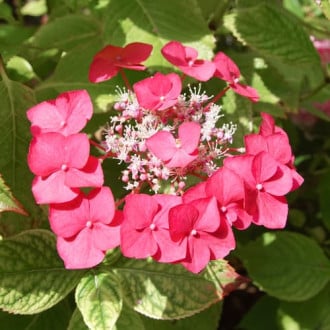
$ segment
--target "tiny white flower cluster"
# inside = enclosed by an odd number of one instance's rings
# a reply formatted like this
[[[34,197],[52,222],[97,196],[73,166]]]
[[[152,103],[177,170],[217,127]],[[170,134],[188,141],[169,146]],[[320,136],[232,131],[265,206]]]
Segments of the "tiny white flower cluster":
[[[168,192],[176,194],[182,193],[187,178],[190,174],[201,177],[210,176],[221,165],[219,161],[226,153],[228,149],[228,144],[232,143],[233,135],[236,130],[236,125],[225,123],[219,126],[219,121],[223,116],[221,112],[221,106],[208,102],[212,99],[201,91],[201,85],[197,87],[188,87],[189,93],[180,95],[175,106],[163,111],[153,111],[140,107],[134,93],[117,87],[118,99],[113,108],[118,111],[118,115],[111,117],[109,126],[106,130],[104,145],[106,152],[116,159],[127,164],[127,168],[122,173],[122,181],[126,184],[125,189],[130,190],[140,189],[144,183],[156,193],[162,188],[165,181],[171,184],[166,188]],[[198,122],[201,127],[201,135],[198,150],[198,157],[184,168],[168,168],[165,163],[154,155],[147,149],[146,140],[156,133],[163,130],[171,132],[175,137],[179,125],[188,121]]]

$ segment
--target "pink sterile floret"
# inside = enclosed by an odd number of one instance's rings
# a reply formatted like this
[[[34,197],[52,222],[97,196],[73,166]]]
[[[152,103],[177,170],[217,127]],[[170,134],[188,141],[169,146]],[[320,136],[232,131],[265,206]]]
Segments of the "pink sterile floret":
[[[145,66],[140,63],[144,61],[150,56],[152,49],[152,45],[138,42],[128,44],[124,47],[109,45],[104,48],[95,55],[91,64],[89,72],[89,81],[96,83],[101,82],[108,80],[117,75],[121,68],[125,68],[133,70],[145,70]]]
[[[182,204],[172,207],[169,213],[169,229],[172,240],[186,248],[186,258],[178,262],[192,272],[197,273],[201,271],[206,266],[210,260],[221,259],[228,255],[231,250],[235,248],[235,240],[231,228],[228,224],[225,219],[220,219],[217,203],[215,197],[198,199],[186,204]]]
[[[176,140],[171,133],[167,131],[159,131],[149,138],[147,139],[146,143],[148,150],[158,158],[162,160],[166,166],[170,168],[177,167],[185,167],[198,157],[198,147],[200,139],[200,134],[201,128],[199,124],[195,122],[185,122],[178,127],[178,137]]]
[[[121,228],[121,249],[124,256],[132,258],[146,258],[151,256],[156,260],[162,262],[171,262],[182,259],[186,256],[186,249],[178,244],[173,242],[169,236],[168,213],[170,208],[181,203],[182,201],[181,197],[172,195],[160,194],[149,196],[151,195],[141,194],[131,194],[126,197],[126,201],[123,212],[124,216],[123,222]]]
[[[179,95],[181,94],[182,85],[180,77],[176,74],[172,73],[165,75],[158,72],[153,76],[140,81],[134,84],[133,88],[140,106],[146,109],[153,110],[164,110],[169,108],[177,104]]]
[[[115,204],[111,190],[107,187],[101,187],[91,191],[86,195],[80,193],[77,198],[69,202],[61,204],[50,204],[49,217],[51,228],[57,236],[57,247],[59,255],[63,260],[67,269],[73,269],[90,268],[100,263],[103,259],[106,251],[120,245],[120,230],[121,214],[115,212]]]
[[[215,71],[215,65],[210,61],[198,59],[198,53],[196,49],[188,46],[183,46],[180,42],[176,41],[171,41],[164,46],[161,50],[163,56],[172,64],[178,67],[181,71],[187,75],[192,77],[200,81],[206,81],[210,79],[213,75]]]
[[[61,203],[71,200],[77,196],[79,192],[76,188],[81,187],[98,187],[103,185],[103,172],[100,163],[98,159],[89,155],[89,140],[86,134],[81,133],[64,136],[62,134],[53,132],[37,135],[31,142],[28,157],[28,164],[32,172],[37,176],[34,180],[32,186],[32,190],[37,203],[41,204],[56,203]]]
[[[68,135],[77,133],[85,127],[87,121],[91,119],[93,111],[92,102],[86,90],[78,90],[76,91],[71,91],[60,94],[56,99],[42,102],[31,108],[27,112],[27,116],[31,123],[31,132],[33,136],[41,133],[54,132],[62,133],[64,135]]]
[[[217,199],[220,217],[221,220],[226,219],[228,223],[239,229],[246,229],[251,224],[252,216],[247,213],[245,209],[245,189],[244,182],[241,177],[226,167],[221,167],[206,181],[205,188],[206,196],[210,197],[213,196]]]
[[[216,54],[213,60],[214,65],[215,63],[216,69],[214,76],[227,82],[232,90],[241,95],[250,99],[251,101],[256,102],[259,100],[259,96],[256,90],[249,86],[239,83],[240,75],[240,71],[237,66],[228,56],[221,52]]]
[[[255,224],[262,225],[268,228],[283,228],[286,223],[288,210],[288,206],[284,195],[291,191],[292,187],[292,177],[290,169],[278,162],[266,152],[263,151],[254,156],[250,155],[237,156],[225,159],[224,166],[230,169],[240,176],[244,180],[246,188],[246,208],[249,214],[253,216],[253,221]]]

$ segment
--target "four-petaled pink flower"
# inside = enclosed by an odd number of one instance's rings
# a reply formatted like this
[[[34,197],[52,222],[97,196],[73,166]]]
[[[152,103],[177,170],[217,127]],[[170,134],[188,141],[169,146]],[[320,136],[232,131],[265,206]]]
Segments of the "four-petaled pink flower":
[[[164,46],[161,50],[163,56],[172,64],[178,67],[181,71],[187,75],[192,77],[200,81],[206,81],[210,79],[213,75],[215,71],[215,65],[210,61],[198,59],[198,51],[194,48],[182,45],[179,41],[171,41]]]
[[[169,212],[169,229],[172,240],[180,245],[185,247],[186,251],[186,256],[182,261],[177,261],[192,272],[197,273],[201,271],[208,263],[211,260],[223,258],[228,255],[231,250],[235,248],[235,240],[231,229],[225,219],[220,219],[217,203],[215,197],[198,199],[186,204],[182,204],[172,207]]]
[[[86,195],[80,193],[77,198],[69,202],[61,204],[50,204],[49,217],[51,228],[57,236],[57,249],[60,256],[63,260],[67,269],[73,269],[90,268],[102,262],[106,251],[120,245],[120,223],[122,219],[120,213],[115,214],[115,204],[111,190],[107,187],[93,189]]]
[[[52,132],[57,132],[67,136],[68,135],[78,133],[85,126],[87,121],[91,119],[93,112],[93,105],[87,91],[83,90],[79,90],[75,91],[69,91],[61,94],[55,99],[42,102],[31,108],[27,112],[27,116],[31,123],[31,132],[34,136],[38,134]]]
[[[166,166],[170,168],[177,167],[183,168],[197,158],[198,154],[198,147],[200,139],[200,134],[201,128],[199,124],[194,122],[185,122],[178,127],[178,137],[176,140],[171,133],[167,131],[159,131],[149,138],[147,139],[146,144],[149,151],[158,158],[162,160]]]
[[[168,212],[172,207],[181,203],[182,201],[181,197],[172,195],[160,194],[151,196],[146,194],[131,194],[126,197],[125,204],[123,212],[124,216],[123,222],[121,226],[121,249],[124,256],[134,258],[146,258],[151,256],[156,260],[162,262],[173,262],[182,259],[186,256],[186,249],[172,241],[169,235]]]
[[[280,164],[273,157],[264,151],[254,155],[249,155],[237,156],[225,159],[224,166],[230,169],[240,176],[244,180],[246,187],[246,209],[253,217],[252,221],[258,225],[262,225],[268,228],[283,228],[286,223],[288,210],[288,206],[284,195],[291,191],[292,187],[292,177],[288,167]]]
[[[250,99],[251,101],[256,102],[259,100],[259,96],[256,90],[249,86],[239,83],[240,75],[240,71],[236,64],[231,60],[228,56],[221,52],[216,54],[213,60],[214,65],[215,64],[216,68],[214,76],[219,78],[225,81],[229,84],[230,88],[234,90],[237,93],[241,95]]]
[[[89,156],[89,140],[86,134],[80,133],[64,136],[59,133],[52,132],[38,135],[34,137],[30,145],[28,156],[28,164],[31,170],[36,176],[32,185],[32,190],[37,203],[39,204],[58,203],[69,201],[76,197],[79,193],[78,187],[100,187],[103,183],[103,172],[99,160],[93,156]]]
[[[108,80],[117,75],[121,68],[125,68],[133,70],[145,70],[145,66],[140,63],[144,61],[150,56],[152,49],[152,45],[138,42],[128,44],[124,47],[109,45],[105,47],[97,53],[94,57],[89,70],[89,80],[94,83],[102,82]]]
[[[164,110],[169,108],[177,104],[181,91],[182,85],[180,77],[176,74],[172,73],[165,75],[161,73],[157,73],[153,76],[145,79],[138,82],[133,85],[133,88],[140,106],[146,109],[153,110]]]

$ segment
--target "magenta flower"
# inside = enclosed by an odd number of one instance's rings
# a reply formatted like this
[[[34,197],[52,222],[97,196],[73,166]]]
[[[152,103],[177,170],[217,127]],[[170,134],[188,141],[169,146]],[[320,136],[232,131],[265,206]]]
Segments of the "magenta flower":
[[[227,220],[226,221],[239,229],[246,229],[251,224],[252,218],[245,210],[245,189],[244,182],[241,177],[228,168],[224,167],[220,167],[206,182],[205,188],[206,196],[210,197],[213,196],[217,199],[220,217],[221,221]]]
[[[240,75],[240,71],[236,64],[231,60],[228,56],[221,52],[216,54],[213,60],[214,65],[215,63],[216,69],[214,76],[227,82],[232,90],[241,95],[248,98],[253,102],[257,102],[259,100],[259,96],[256,90],[249,86],[239,83]]]
[[[85,126],[87,121],[91,119],[93,111],[93,105],[87,91],[83,90],[76,91],[71,91],[60,94],[56,99],[42,102],[31,108],[27,112],[27,116],[31,123],[31,132],[34,136],[41,133],[53,132],[57,132],[67,136],[68,135],[78,133]]]
[[[146,109],[153,110],[164,110],[169,108],[173,106],[178,102],[178,98],[181,92],[182,84],[180,78],[176,73],[172,73],[165,75],[161,73],[157,73],[153,76],[145,79],[138,82],[133,85],[133,88],[140,106]]]
[[[183,46],[180,42],[176,41],[171,41],[164,46],[161,50],[163,56],[172,64],[178,67],[183,73],[196,79],[200,81],[206,81],[210,79],[213,75],[215,71],[215,65],[210,61],[198,59],[198,53],[196,49],[188,46]]]
[[[62,203],[71,200],[77,196],[80,191],[74,188],[83,187],[100,187],[103,183],[103,174],[101,166],[97,158],[89,156],[89,141],[87,135],[81,133],[64,136],[62,134],[53,132],[37,135],[31,142],[28,157],[28,164],[32,172],[37,176],[34,180],[32,186],[32,190],[37,203],[41,204],[56,203]]]
[[[57,249],[60,256],[63,260],[67,269],[77,269],[94,267],[102,261],[107,250],[117,247],[120,243],[120,223],[121,219],[120,214],[115,214],[115,206],[113,196],[111,190],[107,187],[101,187],[91,191],[86,195],[80,193],[77,198],[69,202],[61,204],[51,204],[49,210],[49,217],[51,228],[57,236]]]
[[[237,156],[225,159],[224,166],[230,169],[240,176],[244,180],[246,189],[246,209],[253,217],[253,222],[259,225],[262,225],[268,228],[282,228],[285,226],[288,212],[288,206],[284,195],[291,191],[292,185],[292,176],[290,170],[287,166],[282,165],[278,162],[266,152],[261,152],[254,156],[251,155]]]
[[[94,83],[102,82],[108,80],[117,75],[121,68],[125,68],[133,70],[145,70],[145,66],[140,63],[144,61],[149,57],[152,50],[152,45],[138,42],[128,44],[124,47],[109,45],[104,48],[95,55],[91,64],[89,72],[89,80]]]
[[[216,199],[213,197],[198,199],[186,204],[182,204],[172,207],[169,213],[169,229],[172,240],[186,248],[186,258],[178,262],[192,272],[197,273],[201,271],[208,263],[211,260],[223,258],[228,255],[231,250],[235,248],[235,240],[231,228],[224,219],[220,221],[220,217]]]
[[[178,196],[157,194],[152,196],[139,193],[141,194],[132,194],[127,196],[124,211],[124,217],[121,229],[121,249],[124,256],[134,258],[146,258],[150,256],[156,260],[162,262],[171,262],[185,258],[186,249],[173,242],[169,236],[168,213],[170,208],[181,203],[182,199]]]
[[[199,124],[194,122],[185,122],[179,126],[177,139],[175,139],[171,133],[167,131],[159,131],[149,138],[147,139],[146,144],[149,151],[164,162],[166,166],[170,168],[177,167],[185,167],[198,157],[198,147],[200,139],[200,133],[201,129]]]

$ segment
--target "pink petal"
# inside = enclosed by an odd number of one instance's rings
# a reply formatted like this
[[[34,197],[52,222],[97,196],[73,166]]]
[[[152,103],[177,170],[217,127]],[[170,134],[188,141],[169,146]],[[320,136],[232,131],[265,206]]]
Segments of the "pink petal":
[[[145,228],[149,228],[150,224],[153,223],[153,220],[158,211],[159,211],[160,207],[158,203],[152,196],[145,194],[131,194],[126,197],[125,202],[124,211],[123,209],[124,215],[124,219],[123,223],[129,223],[129,226],[138,230],[141,230]]]
[[[98,249],[102,251],[106,251],[110,249],[112,249],[120,245],[120,226],[112,226],[97,222],[93,224],[92,231],[92,237],[93,245]]]
[[[65,172],[65,184],[69,187],[98,187],[102,186],[104,182],[103,171],[100,162],[96,157],[90,156],[87,161],[86,165],[82,169],[70,168]]]
[[[89,71],[89,75],[88,77],[90,82],[95,83],[97,83],[105,81],[110,79],[117,75],[119,71],[119,68],[115,66],[112,62],[106,59],[102,58],[95,58],[91,64],[90,67]]]
[[[236,79],[240,78],[240,71],[236,64],[226,55],[222,52],[220,52],[215,55],[213,62],[214,63],[216,67],[216,72],[215,70],[214,76],[219,78],[229,83],[235,83]]]
[[[176,242],[182,241],[185,237],[189,236],[194,227],[199,215],[198,211],[193,205],[189,204],[181,204],[170,209],[169,214],[169,229],[171,238]]]
[[[244,142],[246,150],[246,153],[251,155],[255,155],[262,151],[264,151],[268,152],[267,139],[263,136],[259,134],[249,134],[244,136]]]
[[[275,133],[275,134],[268,136],[265,138],[267,142],[268,150],[268,151],[272,156],[275,160],[279,161],[281,164],[285,164],[289,163],[292,157],[292,152],[291,147],[289,143],[288,137],[286,135],[279,133]]]
[[[293,182],[291,169],[284,165],[279,165],[278,169],[275,175],[267,181],[263,183],[264,190],[269,193],[276,196],[282,196],[286,194],[291,191]]]
[[[64,172],[60,171],[61,172],[56,172],[47,177],[43,178],[38,176],[33,180],[32,185],[32,190],[36,203],[40,204],[63,203],[71,200],[78,196],[80,190],[66,186],[64,182],[65,178]]]
[[[77,133],[79,134],[74,134],[70,135],[65,138],[65,143],[63,146],[65,157],[65,161],[68,167],[81,169],[85,166],[89,158],[89,154],[90,150],[89,140],[87,135],[82,133]]]
[[[209,61],[203,60],[196,60],[192,66],[179,66],[180,70],[185,73],[185,74],[194,78],[200,81],[207,81],[213,77],[215,71],[215,67],[214,63]]]
[[[266,136],[274,134],[275,130],[275,122],[273,118],[270,114],[262,112],[261,111],[262,122],[260,126],[259,132],[262,136]]]
[[[205,182],[201,182],[193,186],[186,191],[184,193],[182,197],[185,204],[189,204],[188,203],[200,198],[210,197],[205,193],[206,182],[204,181]]]
[[[244,198],[245,192],[243,180],[233,171],[226,167],[222,167],[214,173],[206,182],[205,189],[207,196],[215,196],[221,206],[226,206],[230,203],[236,201],[243,200]]]
[[[288,206],[285,197],[281,197],[273,196],[265,192],[259,192],[257,200],[258,212],[258,217],[253,221],[258,225],[262,225],[267,228],[274,229],[280,229],[285,227],[287,219],[288,210]]]
[[[167,60],[174,65],[178,66],[179,65],[185,65],[186,63],[186,53],[185,48],[180,42],[176,41],[169,41],[161,50],[162,55],[165,57],[166,61]]]
[[[158,158],[164,161],[167,161],[171,159],[176,151],[177,150],[176,143],[175,139],[170,132],[164,131],[159,131],[152,136],[146,140],[146,145],[149,151]]]
[[[65,265],[65,268],[70,269],[79,269],[90,268],[95,266],[103,261],[105,253],[94,246],[92,240],[91,229],[85,228],[75,237],[70,239],[66,239],[59,236],[57,239],[57,249],[60,256],[63,260]]]
[[[120,231],[121,250],[124,256],[131,258],[146,258],[155,255],[158,249],[157,243],[153,237],[152,231],[149,227],[145,229],[137,230],[133,228],[131,224],[126,224],[125,219],[122,225]]]
[[[187,241],[185,240],[178,242],[174,242],[171,238],[168,230],[161,229],[154,232],[154,237],[157,243],[159,248],[157,253],[153,257],[156,261],[170,263],[180,260],[186,257],[187,247]]]
[[[76,198],[69,202],[57,204],[51,204],[49,208],[49,219],[51,228],[53,232],[57,235],[62,237],[67,238],[74,236],[87,226],[85,225],[89,219],[89,204],[87,200],[83,198],[83,194],[81,194]]]
[[[210,260],[211,254],[210,256],[210,251],[208,247],[207,242],[204,237],[196,238],[192,237],[189,239],[189,243],[190,259],[185,260],[180,263],[185,267],[185,268],[194,273],[198,273],[205,268]]]
[[[55,101],[58,113],[61,113],[62,122],[58,124],[63,128],[58,131],[65,135],[75,134],[85,127],[87,121],[91,119],[93,112],[93,107],[92,102],[88,93],[86,90],[78,90],[76,91],[71,91],[63,93],[58,96]]]
[[[196,149],[196,153],[192,154],[187,154],[185,150],[183,150],[180,148],[178,148],[170,160],[165,162],[165,164],[168,168],[172,168],[177,167],[184,168],[198,157],[198,153]]]
[[[113,195],[109,187],[102,187],[100,188],[91,190],[87,196],[89,203],[89,215],[90,219],[94,222],[98,222],[106,224],[109,224],[112,220],[115,214],[115,204]]]
[[[47,133],[36,136],[32,139],[29,150],[28,157],[28,164],[32,173],[41,176],[47,176],[52,173],[59,170],[66,160],[65,159],[66,154],[63,151],[66,144],[66,138],[62,135],[58,133]]]
[[[196,151],[197,148],[199,144],[201,128],[199,124],[195,122],[185,122],[179,126],[178,133],[178,137],[181,144],[181,148],[187,153],[190,154]]]
[[[252,167],[251,170],[256,181],[256,184],[261,184],[268,180],[273,176],[274,176],[278,169],[279,165],[279,163],[274,160],[268,153],[264,152],[260,152],[259,154],[255,155],[252,163]]]
[[[197,209],[199,213],[199,217],[195,223],[194,228],[198,232],[202,231],[203,232],[207,232],[211,233],[216,231],[220,225],[220,217],[216,197],[211,197],[207,198],[199,199],[194,201],[189,205],[193,205]]]
[[[124,47],[122,52],[123,62],[125,62],[127,68],[135,69],[146,68],[140,65],[138,66],[132,64],[137,64],[146,60],[150,55],[153,48],[153,46],[149,44],[139,42],[135,42],[129,44]]]
[[[230,86],[236,93],[248,98],[250,101],[254,102],[258,102],[260,98],[258,92],[253,88],[249,86],[238,83],[233,83],[235,84],[230,84]]]

